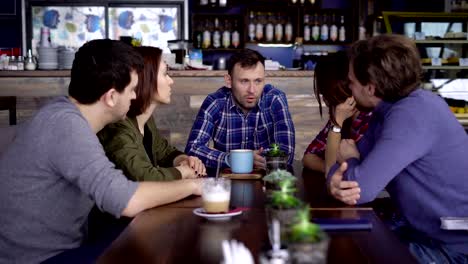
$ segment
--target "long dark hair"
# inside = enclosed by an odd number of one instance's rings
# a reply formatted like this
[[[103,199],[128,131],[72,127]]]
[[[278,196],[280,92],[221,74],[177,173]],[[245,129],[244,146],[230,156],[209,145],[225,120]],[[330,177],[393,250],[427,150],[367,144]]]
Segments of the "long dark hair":
[[[153,99],[153,95],[157,90],[157,83],[158,77],[159,67],[161,60],[162,54],[162,50],[155,47],[144,46],[140,47],[136,47],[136,49],[141,56],[142,56],[144,61],[144,65],[143,69],[139,75],[139,79],[138,84],[136,88],[136,99],[132,101],[127,116],[132,117],[138,116],[144,112],[148,108],[151,103]]]
[[[319,104],[319,111],[322,118],[322,100],[320,95],[322,95],[323,100],[328,107],[329,111],[329,117],[332,122],[337,125],[335,114],[336,106],[344,102],[349,97],[353,95],[349,88],[348,75],[349,61],[346,53],[341,51],[336,53],[321,57],[317,63],[315,70],[315,75],[314,92]]]

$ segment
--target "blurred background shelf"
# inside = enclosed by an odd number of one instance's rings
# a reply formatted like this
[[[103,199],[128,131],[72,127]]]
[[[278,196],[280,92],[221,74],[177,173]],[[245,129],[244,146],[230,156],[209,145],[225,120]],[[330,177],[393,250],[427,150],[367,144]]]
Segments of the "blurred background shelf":
[[[453,65],[449,65],[443,66],[445,65],[439,66],[424,66],[423,64],[422,68],[426,70],[461,70],[468,69],[468,66],[461,66]]]
[[[442,39],[440,40],[415,40],[414,42],[417,44],[468,44],[468,40],[446,40]]]

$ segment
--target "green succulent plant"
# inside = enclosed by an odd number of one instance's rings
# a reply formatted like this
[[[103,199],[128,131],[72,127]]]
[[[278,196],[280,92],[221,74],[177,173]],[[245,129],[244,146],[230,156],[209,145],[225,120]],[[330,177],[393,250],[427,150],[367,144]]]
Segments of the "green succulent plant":
[[[263,180],[270,183],[278,183],[284,180],[286,180],[295,181],[296,179],[289,171],[283,170],[276,170],[263,177]]]
[[[305,243],[315,243],[320,241],[324,238],[325,234],[320,228],[317,224],[310,222],[310,210],[309,206],[305,206],[298,211],[295,221],[290,228],[289,237],[290,242]]]
[[[270,198],[271,205],[275,208],[280,209],[288,209],[297,208],[302,203],[299,199],[294,196],[296,189],[294,185],[294,181],[289,179],[284,179],[278,183],[279,190],[273,191]]]
[[[270,147],[269,151],[266,154],[266,156],[273,157],[282,157],[286,156],[286,153],[280,149],[280,145],[277,143],[273,143],[268,147]]]

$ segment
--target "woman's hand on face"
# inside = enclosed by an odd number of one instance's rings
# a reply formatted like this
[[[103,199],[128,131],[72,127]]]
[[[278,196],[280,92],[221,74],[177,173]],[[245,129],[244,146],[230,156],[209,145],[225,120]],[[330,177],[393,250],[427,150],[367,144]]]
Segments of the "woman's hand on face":
[[[338,124],[338,125],[342,126],[343,122],[347,119],[352,116],[358,111],[356,108],[356,102],[353,97],[348,97],[344,102],[336,106],[335,113],[335,118]]]

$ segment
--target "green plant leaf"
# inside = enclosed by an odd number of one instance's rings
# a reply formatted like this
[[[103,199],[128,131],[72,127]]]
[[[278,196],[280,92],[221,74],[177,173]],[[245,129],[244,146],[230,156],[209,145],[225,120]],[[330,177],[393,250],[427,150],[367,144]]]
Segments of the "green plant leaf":
[[[269,145],[270,149],[266,154],[266,156],[273,157],[282,157],[286,156],[286,153],[280,149],[280,145],[277,143],[273,143]]]
[[[289,238],[291,242],[312,243],[319,242],[324,236],[323,232],[318,225],[310,221],[310,210],[309,206],[305,206],[298,211],[294,224],[291,227],[289,234]]]
[[[276,208],[281,209],[288,209],[297,208],[301,203],[301,201],[290,193],[286,192],[278,191],[274,191],[273,193],[272,191],[271,201],[271,205]]]
[[[297,179],[291,173],[285,170],[276,170],[267,175],[263,177],[263,180],[268,182],[277,184],[281,181],[287,179],[292,180],[290,181],[294,181]]]

